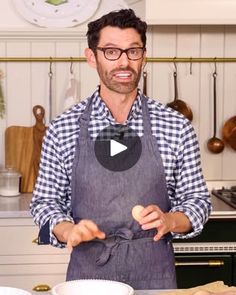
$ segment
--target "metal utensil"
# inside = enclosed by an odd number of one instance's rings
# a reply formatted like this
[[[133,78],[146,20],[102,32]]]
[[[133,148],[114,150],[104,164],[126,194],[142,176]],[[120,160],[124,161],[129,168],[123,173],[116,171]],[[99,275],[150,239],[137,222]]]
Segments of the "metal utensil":
[[[217,76],[216,69],[213,74],[213,113],[214,117],[213,128],[214,128],[213,133],[213,137],[208,140],[207,145],[209,151],[216,154],[221,153],[224,149],[224,142],[216,136],[216,124],[217,126],[216,117],[216,78]]]
[[[145,71],[143,71],[143,94],[146,95],[147,95],[147,72]]]
[[[49,112],[49,122],[51,122],[52,118],[52,96],[53,96],[52,92],[53,76],[52,66],[52,62],[50,62],[49,69],[49,74],[48,72],[49,80],[49,106],[48,104]]]

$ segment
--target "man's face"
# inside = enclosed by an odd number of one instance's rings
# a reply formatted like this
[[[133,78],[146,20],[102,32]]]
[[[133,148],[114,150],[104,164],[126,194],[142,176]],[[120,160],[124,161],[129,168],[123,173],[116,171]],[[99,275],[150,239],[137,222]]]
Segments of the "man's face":
[[[122,94],[126,94],[130,93],[136,89],[140,80],[141,72],[145,54],[144,54],[142,58],[137,60],[129,60],[126,53],[122,53],[119,59],[112,61],[106,59],[103,52],[97,49],[96,54],[96,65],[98,73],[100,77],[101,89],[105,90],[106,88],[114,92]],[[109,26],[102,29],[100,33],[100,39],[97,47],[104,48],[109,47],[125,49],[139,47],[143,47],[143,44],[141,40],[140,36],[136,30],[132,28],[124,29]]]

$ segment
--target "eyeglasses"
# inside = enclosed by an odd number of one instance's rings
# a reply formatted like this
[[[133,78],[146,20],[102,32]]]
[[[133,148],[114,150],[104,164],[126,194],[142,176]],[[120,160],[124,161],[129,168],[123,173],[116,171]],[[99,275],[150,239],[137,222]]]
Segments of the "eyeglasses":
[[[124,49],[124,50],[120,48],[106,47],[97,47],[96,49],[101,51],[104,53],[104,57],[108,60],[113,61],[117,60],[121,57],[122,53],[126,53],[127,56],[129,60],[138,60],[142,58],[145,50],[146,50],[145,48],[141,47],[136,47]]]

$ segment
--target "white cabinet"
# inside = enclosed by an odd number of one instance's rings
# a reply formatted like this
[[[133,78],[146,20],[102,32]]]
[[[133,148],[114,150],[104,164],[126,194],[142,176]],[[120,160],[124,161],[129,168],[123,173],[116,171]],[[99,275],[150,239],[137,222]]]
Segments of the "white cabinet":
[[[0,236],[1,240],[0,247],[0,286],[8,286],[20,288],[31,291],[36,286],[43,285],[47,285],[51,287],[61,282],[65,281],[65,276],[69,258],[69,253],[67,249],[58,249],[49,245],[39,245],[33,242],[38,234],[38,228],[34,224],[31,218],[0,218]]]
[[[175,24],[218,24],[236,24],[236,0],[170,0],[145,0],[146,22],[151,25],[160,24],[166,25],[170,24],[174,25]]]

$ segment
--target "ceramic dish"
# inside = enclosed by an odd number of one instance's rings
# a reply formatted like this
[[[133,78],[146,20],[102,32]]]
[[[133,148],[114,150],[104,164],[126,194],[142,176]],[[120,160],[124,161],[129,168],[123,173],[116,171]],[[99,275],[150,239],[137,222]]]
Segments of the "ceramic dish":
[[[59,284],[52,288],[52,294],[55,295],[95,295],[93,294],[100,295],[133,295],[134,291],[132,287],[126,284],[119,282],[115,281],[103,280],[77,280],[73,281],[70,281]]]

